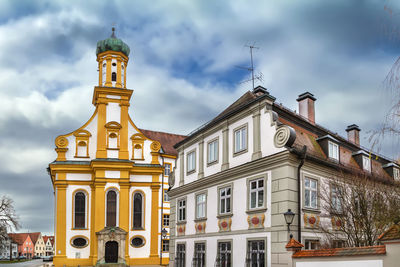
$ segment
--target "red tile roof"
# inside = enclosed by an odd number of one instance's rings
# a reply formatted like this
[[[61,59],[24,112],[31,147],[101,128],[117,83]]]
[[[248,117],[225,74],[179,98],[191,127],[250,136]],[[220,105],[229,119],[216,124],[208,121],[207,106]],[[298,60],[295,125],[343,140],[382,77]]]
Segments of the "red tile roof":
[[[41,233],[39,232],[35,232],[33,233],[29,233],[29,235],[33,243],[33,244],[37,244],[36,243]]]
[[[399,240],[400,238],[400,225],[398,224],[394,224],[387,230],[379,236],[378,240],[380,241],[384,241]]]
[[[301,249],[301,248],[305,246],[299,242],[292,237],[285,247],[288,249]]]
[[[297,251],[291,256],[294,258],[317,257],[327,257],[350,256],[354,256],[373,255],[377,255],[386,254],[386,248],[383,244],[379,246],[358,247],[344,248],[323,249],[315,250],[305,250]]]
[[[27,238],[29,234],[27,233],[11,233],[7,235],[13,240],[13,241],[19,245],[22,245],[25,241]]]
[[[173,146],[177,143],[181,141],[187,137],[183,135],[181,135],[162,132],[140,129],[141,132],[147,137],[153,140],[159,141],[165,154],[176,156],[177,156],[177,152]]]

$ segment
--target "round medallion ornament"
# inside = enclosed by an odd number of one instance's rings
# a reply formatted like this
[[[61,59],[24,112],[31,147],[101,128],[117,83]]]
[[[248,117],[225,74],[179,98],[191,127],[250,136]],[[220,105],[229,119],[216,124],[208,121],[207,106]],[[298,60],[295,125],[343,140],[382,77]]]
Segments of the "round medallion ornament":
[[[309,218],[309,222],[311,225],[315,224],[316,220],[316,218],[315,217],[311,217]]]
[[[198,231],[202,231],[202,225],[200,223],[197,227]]]
[[[294,130],[287,126],[283,126],[279,128],[278,128],[275,134],[274,138],[274,142],[275,146],[279,148],[285,146],[291,146],[296,138]]]
[[[153,153],[154,152],[158,152],[160,150],[161,146],[160,142],[156,141],[154,141],[150,146],[150,147]]]
[[[336,221],[336,226],[339,227],[341,227],[341,221],[339,220]]]
[[[181,227],[179,227],[178,230],[178,232],[182,233],[183,232],[183,228]]]
[[[223,221],[221,224],[222,229],[223,228],[227,228],[228,224],[226,221]]]
[[[56,147],[60,148],[64,148],[68,146],[68,142],[67,138],[66,138],[63,136],[59,136],[55,139],[55,143]]]
[[[257,217],[253,217],[251,220],[252,224],[254,225],[258,225],[260,223],[260,219]]]

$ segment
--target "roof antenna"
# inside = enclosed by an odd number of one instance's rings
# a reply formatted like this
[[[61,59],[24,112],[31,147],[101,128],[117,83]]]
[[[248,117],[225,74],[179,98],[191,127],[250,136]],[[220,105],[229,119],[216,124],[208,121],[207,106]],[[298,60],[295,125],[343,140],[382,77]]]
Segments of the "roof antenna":
[[[245,45],[246,48],[247,46],[250,50],[251,62],[251,67],[246,67],[236,66],[239,68],[244,69],[251,72],[251,79],[250,79],[240,82],[240,84],[250,82],[248,81],[252,81],[252,87],[254,92],[255,86],[254,81],[257,80],[258,80],[261,82],[263,82],[263,75],[260,71],[257,75],[254,75],[254,71],[253,56],[253,49],[259,49],[259,47],[256,47],[254,41],[253,45]]]

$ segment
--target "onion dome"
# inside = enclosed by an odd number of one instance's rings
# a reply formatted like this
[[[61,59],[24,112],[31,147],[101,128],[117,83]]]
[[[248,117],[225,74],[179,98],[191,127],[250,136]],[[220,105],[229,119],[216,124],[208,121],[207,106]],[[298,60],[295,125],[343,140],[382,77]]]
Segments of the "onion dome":
[[[118,39],[115,35],[115,29],[113,26],[112,30],[112,34],[111,37],[97,42],[96,56],[100,53],[107,51],[110,51],[121,52],[128,57],[129,57],[130,49],[128,45],[124,43],[121,39]]]

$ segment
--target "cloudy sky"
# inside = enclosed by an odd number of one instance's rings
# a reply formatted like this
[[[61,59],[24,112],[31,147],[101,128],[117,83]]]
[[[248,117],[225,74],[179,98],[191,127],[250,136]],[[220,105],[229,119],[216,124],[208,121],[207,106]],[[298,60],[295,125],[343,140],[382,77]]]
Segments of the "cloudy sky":
[[[356,122],[362,130],[362,145],[368,146],[368,131],[378,128],[394,96],[382,84],[400,54],[400,6],[398,1],[369,0],[315,1],[255,1],[249,0],[217,1],[8,1],[2,0],[0,6],[0,194],[12,196],[24,230],[53,233],[53,189],[45,167],[55,159],[54,140],[56,136],[75,130],[88,120],[94,110],[91,100],[94,86],[99,82],[95,55],[96,41],[110,37],[112,24],[116,25],[118,37],[124,40],[131,48],[127,79],[127,87],[134,89],[129,115],[140,128],[186,134],[206,122],[246,91],[251,89],[251,83],[240,83],[249,78],[249,73],[237,66],[249,67],[250,55],[246,45],[255,43],[258,48],[254,53],[256,72],[263,73],[264,81],[260,82],[277,100],[293,110],[297,109],[296,97],[307,90],[316,96],[316,119],[318,123],[344,136],[346,126]],[[382,150],[394,157],[396,139],[389,140]]]

